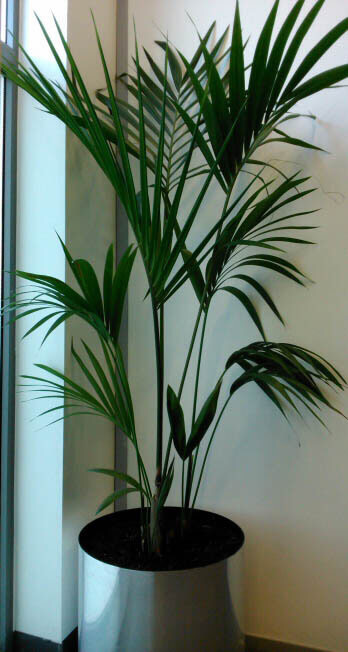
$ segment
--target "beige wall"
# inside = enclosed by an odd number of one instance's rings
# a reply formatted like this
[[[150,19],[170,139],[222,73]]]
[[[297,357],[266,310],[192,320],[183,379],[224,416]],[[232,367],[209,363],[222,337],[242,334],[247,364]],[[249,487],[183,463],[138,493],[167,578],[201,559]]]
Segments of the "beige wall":
[[[218,511],[238,521],[246,532],[245,569],[247,633],[338,652],[348,650],[348,575],[347,552],[348,439],[346,422],[334,413],[324,415],[330,434],[310,418],[294,419],[290,428],[257,389],[249,386],[238,393],[222,423],[208,467],[198,506]],[[316,246],[304,249],[293,247],[292,258],[317,283],[303,290],[278,278],[264,279],[286,321],[286,330],[282,329],[266,309],[260,306],[268,338],[300,344],[322,353],[348,377],[347,342],[348,303],[346,294],[347,268],[348,89],[325,91],[301,103],[303,112],[313,111],[318,120],[301,119],[291,133],[301,135],[331,152],[331,156],[275,146],[265,156],[284,160],[284,170],[294,171],[300,167],[313,177],[318,190],[303,205],[304,209],[323,208],[314,219],[322,227],[315,232]],[[129,0],[129,38],[133,44],[133,15],[136,22],[138,40],[153,53],[161,52],[153,43],[163,30],[189,56],[197,42],[187,11],[203,33],[215,18],[219,32],[234,19],[231,1],[173,0]],[[153,469],[155,418],[155,384],[152,327],[149,306],[143,300],[145,284],[139,261],[130,297],[129,354],[130,379],[135,393],[136,416],[145,457]],[[212,378],[218,374],[232,350],[258,338],[258,334],[238,307],[219,299],[209,319],[202,391],[207,392]],[[167,305],[168,361],[166,371],[168,381],[176,388],[186,350],[183,343],[191,331],[195,302],[188,287]],[[326,3],[302,50],[306,53],[326,31],[348,14],[348,4],[339,0],[331,0]],[[240,5],[245,38],[251,35],[249,52],[272,4],[271,0],[241,0]],[[348,41],[346,36],[327,55],[317,71],[346,62]],[[215,207],[221,199],[216,189],[206,204],[202,219],[205,224],[215,217]],[[278,25],[293,5],[291,0],[280,0]],[[348,413],[348,393],[336,398],[336,406]],[[179,502],[179,489],[177,485],[171,496],[171,503]],[[305,11],[314,4],[308,0]]]
[[[96,417],[82,416],[65,421],[64,444],[63,518],[62,618],[64,639],[77,625],[78,579],[78,555],[77,540],[80,529],[93,518],[99,505],[105,497],[113,491],[113,480],[99,474],[88,473],[88,469],[101,467],[114,468],[114,429],[111,423]],[[96,269],[98,278],[102,279],[106,252],[110,244],[115,241],[116,221],[116,198],[114,190],[96,163],[74,136],[67,129],[66,136],[66,240],[73,256],[87,258]],[[90,9],[94,14],[112,79],[116,72],[116,0],[91,0],[86,4],[85,0],[68,0],[68,41],[91,95],[105,84]],[[98,351],[99,344],[88,326],[77,320],[66,323],[66,353],[65,358],[66,370],[76,379],[78,371],[72,363],[70,349],[72,337],[78,350],[81,337]],[[66,269],[67,276],[72,282],[70,270]],[[111,505],[102,515],[114,509]]]

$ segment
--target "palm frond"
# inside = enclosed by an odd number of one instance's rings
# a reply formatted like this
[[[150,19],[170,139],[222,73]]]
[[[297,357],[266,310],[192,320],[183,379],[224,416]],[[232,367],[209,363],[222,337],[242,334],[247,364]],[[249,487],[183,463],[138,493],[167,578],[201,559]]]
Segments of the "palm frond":
[[[67,283],[55,277],[25,272],[17,270],[16,274],[18,278],[27,280],[31,282],[30,299],[19,291],[14,299],[6,304],[4,312],[11,313],[16,311],[16,320],[45,311],[45,315],[36,321],[25,333],[26,337],[55,317],[59,316],[50,326],[46,332],[43,341],[54,332],[60,324],[74,316],[78,317],[89,324],[103,340],[111,339],[114,348],[117,344],[121,325],[125,299],[136,254],[136,250],[131,246],[126,250],[115,269],[114,262],[113,245],[109,247],[105,261],[103,282],[104,286],[102,291],[94,269],[88,261],[83,259],[73,259],[69,251],[59,237],[65,257],[80,289],[80,293]]]
[[[306,349],[289,343],[255,342],[237,351],[231,355],[226,364],[226,371],[236,364],[243,368],[243,373],[231,384],[230,392],[231,396],[240,388],[250,382],[255,382],[273,402],[284,415],[287,408],[291,407],[299,412],[296,404],[302,405],[310,412],[324,425],[319,415],[320,409],[325,406],[341,414],[333,405],[323,391],[320,385],[323,384],[331,388],[343,390],[346,382],[339,372],[329,363],[320,356]]]

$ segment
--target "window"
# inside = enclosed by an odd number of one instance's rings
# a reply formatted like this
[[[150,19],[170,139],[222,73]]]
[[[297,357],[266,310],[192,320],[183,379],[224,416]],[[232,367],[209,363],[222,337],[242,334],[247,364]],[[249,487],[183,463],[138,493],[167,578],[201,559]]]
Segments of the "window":
[[[15,361],[14,357],[15,345],[15,325],[7,323],[5,318],[1,324],[1,349],[0,353],[1,373],[1,483],[0,558],[0,649],[8,651],[12,649],[13,614],[13,511],[14,465]],[[0,86],[0,254],[1,258],[0,271],[1,301],[15,291],[15,280],[12,274],[3,273],[3,270],[9,271],[15,269],[15,261],[16,153],[16,89],[1,77]],[[1,57],[16,58],[16,40],[18,36],[18,0],[0,0],[0,23]]]

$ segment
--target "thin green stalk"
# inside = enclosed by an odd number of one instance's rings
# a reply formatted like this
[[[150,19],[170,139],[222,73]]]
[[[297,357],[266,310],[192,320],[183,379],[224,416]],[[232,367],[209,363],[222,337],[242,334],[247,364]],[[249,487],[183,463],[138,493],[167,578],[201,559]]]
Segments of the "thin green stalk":
[[[208,306],[204,316],[201,335],[198,359],[194,393],[194,398],[192,416],[192,418],[191,431],[195,421],[198,393],[199,382],[201,363],[205,333],[207,321],[208,313],[209,306]],[[194,457],[193,464],[191,460],[193,456],[190,456],[191,468],[189,467],[187,478],[186,492],[185,501],[185,506],[188,507],[190,499],[193,480],[200,446],[199,445],[196,449]]]
[[[180,385],[178,395],[179,400],[181,397],[188,369],[192,353],[196,337],[203,309],[204,299],[205,301],[206,290],[203,295],[202,300],[200,305],[193,332],[191,339],[190,345],[186,360]]]
[[[119,394],[119,403],[124,405],[122,408],[129,422],[129,435],[136,452],[138,474],[138,478],[141,489],[143,489],[143,480],[144,480],[147,493],[151,497],[150,489],[147,476],[138,446],[131,396],[127,384],[127,379],[123,378],[124,369],[122,363],[122,353],[117,351],[117,345],[113,344],[115,352],[108,339],[103,339],[99,336],[100,343],[104,351],[104,355],[108,364],[109,370],[114,382],[114,400],[117,405],[117,391]],[[144,495],[140,491],[142,521],[144,517]],[[120,378],[123,392],[126,400],[125,404],[117,378],[116,371]],[[111,357],[111,360],[107,355],[108,350]]]
[[[162,462],[163,440],[163,401],[164,385],[162,359],[162,350],[160,328],[158,316],[153,293],[151,287],[151,297],[153,317],[155,341],[156,363],[157,387],[157,435],[156,458],[156,477],[155,482],[157,494],[159,492],[162,480]]]
[[[161,356],[162,372],[164,378],[164,307],[163,303],[160,307],[160,342]]]
[[[180,401],[188,369],[194,345],[200,321],[206,296],[208,287],[208,282],[207,280],[204,290],[193,331],[189,348],[184,368],[182,377],[179,388],[178,397]],[[166,474],[168,466],[170,453],[173,439],[171,433],[168,442],[165,461],[164,468],[164,474]],[[230,187],[226,196],[222,212],[223,216],[227,211],[227,209],[235,181],[235,179]],[[220,235],[222,226],[222,223],[218,232],[217,239]]]
[[[199,308],[193,332],[187,357],[185,363],[183,374],[180,385],[178,395],[179,401],[180,399],[184,385],[194,344],[200,320],[203,308],[205,297],[206,291],[205,289]],[[164,468],[164,475],[166,475],[167,470],[168,466],[170,453],[173,439],[172,434],[170,435],[167,446]]]
[[[138,478],[141,489],[143,489],[142,476],[142,472],[140,460],[140,455],[136,441],[136,437],[135,432],[133,438],[133,443],[136,451],[137,465],[138,474]],[[142,522],[144,519],[144,496],[142,492],[140,492],[141,510],[141,514]]]
[[[183,511],[184,511],[188,510],[190,497],[193,478],[193,455],[191,454],[188,461],[188,466],[186,478],[186,486],[184,503],[183,507]]]
[[[185,469],[185,460],[183,460],[182,462],[182,466],[181,485],[181,500],[182,508],[184,505],[184,487]]]
[[[125,396],[130,420],[130,430],[131,440],[134,446],[136,452],[138,469],[139,482],[142,487],[142,477],[144,481],[148,495],[151,496],[151,490],[150,485],[146,471],[139,449],[136,433],[134,416],[132,400],[124,367],[122,357],[122,353],[118,345],[116,347],[114,351],[108,339],[105,343],[113,361],[121,381],[122,388]],[[142,502],[142,508],[143,506],[143,500]]]
[[[235,176],[229,188],[228,189],[226,196],[222,213],[222,217],[226,213],[227,213],[229,203],[233,189],[239,173],[239,168],[236,172]],[[223,223],[221,223],[216,236],[216,243],[217,243],[220,237],[221,232],[223,225]]]
[[[198,359],[194,395],[194,400],[192,416],[192,421],[191,430],[194,424],[197,401],[198,391],[199,375],[203,344],[206,324],[208,309],[205,314],[204,323],[202,329],[200,347]],[[193,460],[193,456],[190,455],[187,473],[185,499],[185,508],[188,508],[191,492],[195,468],[196,466],[198,451],[199,446],[196,450],[194,463]],[[238,173],[237,172],[235,177],[229,188],[225,198],[222,214],[223,215],[227,212],[228,206],[232,192]],[[221,235],[222,224],[221,224],[216,236],[216,243]],[[204,292],[203,299],[204,300],[209,283],[209,279],[207,279]],[[201,314],[200,312],[199,317],[200,319]],[[185,374],[186,377],[187,368]],[[179,399],[180,397],[180,391],[179,393]]]
[[[151,489],[150,485],[142,458],[139,450],[138,445],[136,434],[134,432],[134,436],[133,443],[135,448],[137,459],[138,468],[139,482],[142,487],[142,482],[141,477],[143,478],[148,496],[151,497]]]
[[[224,404],[221,411],[214,428],[208,444],[202,465],[197,485],[194,497],[192,504],[191,509],[194,509],[203,474],[204,469],[210,448],[215,434],[218,426],[225,410],[232,395],[229,395]]]
[[[208,309],[207,309],[204,316],[201,335],[199,351],[197,366],[196,378],[195,382],[194,397],[192,417],[192,422],[191,427],[192,429],[195,421],[197,403],[200,372],[203,347],[208,314]]]

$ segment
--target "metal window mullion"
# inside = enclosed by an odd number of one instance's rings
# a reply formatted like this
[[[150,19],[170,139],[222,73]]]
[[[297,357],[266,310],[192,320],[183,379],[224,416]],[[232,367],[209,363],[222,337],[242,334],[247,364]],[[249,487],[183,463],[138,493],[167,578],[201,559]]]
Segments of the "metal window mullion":
[[[15,325],[4,318],[2,326],[2,343],[1,449],[1,574],[0,614],[1,640],[2,649],[6,650],[10,649],[13,627],[13,561],[14,497],[14,472],[15,384]],[[15,245],[16,227],[15,215],[16,207],[16,119],[17,92],[12,84],[6,81],[5,86],[4,136],[3,199],[3,253],[2,257],[4,270],[14,270],[16,251]],[[15,278],[13,274],[4,272],[3,277],[2,297],[9,297],[15,290]]]
[[[1,467],[0,556],[0,649],[6,652],[11,652],[13,643],[13,551],[14,529],[14,486],[15,428],[15,325],[4,318],[1,325]],[[17,89],[5,79],[4,86],[4,127],[3,150],[3,205],[2,268],[7,271],[2,274],[2,297],[6,298],[15,291],[15,276],[11,272],[16,268],[16,175],[17,141]],[[18,0],[9,0],[7,6],[7,25],[14,37],[9,35],[8,42],[1,44],[2,56],[12,60],[16,57],[15,40],[18,36]]]
[[[1,55],[4,59],[8,59],[12,60],[16,55],[16,51],[11,47],[8,44],[8,43],[1,42]]]

